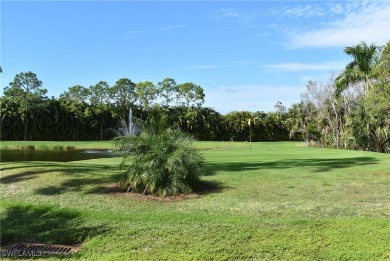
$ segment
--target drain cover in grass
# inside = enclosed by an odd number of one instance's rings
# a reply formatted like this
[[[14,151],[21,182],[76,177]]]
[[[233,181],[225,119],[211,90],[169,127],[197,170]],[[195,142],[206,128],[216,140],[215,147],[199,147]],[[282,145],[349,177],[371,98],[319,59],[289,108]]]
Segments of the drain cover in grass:
[[[81,249],[75,246],[59,245],[42,244],[36,243],[18,243],[7,246],[4,250],[1,251],[1,256],[5,257],[6,256],[32,257],[37,256],[50,255],[59,254],[63,255],[67,255],[75,253]]]

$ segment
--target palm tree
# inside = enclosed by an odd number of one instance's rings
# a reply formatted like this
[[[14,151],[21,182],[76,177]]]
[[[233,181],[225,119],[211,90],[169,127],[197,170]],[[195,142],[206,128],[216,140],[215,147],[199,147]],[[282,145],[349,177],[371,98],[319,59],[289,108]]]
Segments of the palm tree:
[[[372,44],[368,46],[365,42],[361,42],[361,43],[355,46],[346,47],[344,50],[345,53],[353,57],[353,61],[348,64],[345,69],[336,79],[337,94],[339,94],[345,90],[349,85],[361,82],[365,82],[365,95],[367,95],[372,87],[371,81],[374,75],[374,69],[377,65],[380,51],[380,47],[376,46]]]
[[[121,166],[126,170],[120,183],[121,187],[128,191],[141,192],[144,194],[157,194],[162,197],[181,194],[188,194],[198,185],[199,177],[203,172],[203,156],[194,148],[193,143],[194,139],[178,129],[168,129],[156,132],[147,128],[138,136],[123,136],[119,137],[114,140],[119,154],[124,156],[123,161]],[[155,130],[154,125],[148,127]],[[160,128],[160,126],[155,127]]]
[[[309,134],[307,130],[308,126],[314,124],[316,120],[315,119],[316,112],[314,107],[312,103],[306,103],[302,101],[292,105],[289,109],[287,113],[287,118],[285,121],[286,126],[290,131],[290,138],[294,138],[296,133],[301,133],[302,137],[306,144],[308,144],[310,140]]]

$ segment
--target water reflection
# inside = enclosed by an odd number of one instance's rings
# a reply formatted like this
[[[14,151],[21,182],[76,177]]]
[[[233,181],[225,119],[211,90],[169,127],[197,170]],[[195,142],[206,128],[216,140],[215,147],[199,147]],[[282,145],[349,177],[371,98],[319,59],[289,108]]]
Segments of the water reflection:
[[[83,160],[101,158],[105,158],[112,157],[112,150],[80,150],[74,149],[76,150],[0,150],[0,162],[5,162],[28,161],[46,161],[65,162]]]

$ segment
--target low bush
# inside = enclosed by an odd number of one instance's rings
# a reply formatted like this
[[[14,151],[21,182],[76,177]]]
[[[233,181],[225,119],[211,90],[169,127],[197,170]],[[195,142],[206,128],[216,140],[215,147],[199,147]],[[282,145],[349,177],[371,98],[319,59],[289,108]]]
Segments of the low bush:
[[[34,150],[36,149],[34,145],[19,145],[18,144],[17,149],[22,150]]]
[[[64,147],[60,145],[54,145],[53,147],[52,145],[52,150],[64,150]]]
[[[144,131],[138,136],[123,136],[115,139],[115,144],[119,153],[124,156],[122,167],[126,170],[120,183],[122,188],[128,191],[141,192],[144,194],[157,194],[162,197],[181,194],[189,194],[197,184],[199,180],[199,176],[203,173],[203,157],[192,145],[193,138],[176,129],[168,129],[157,132],[150,131]]]
[[[39,150],[49,150],[49,147],[46,145],[40,145],[38,146]]]

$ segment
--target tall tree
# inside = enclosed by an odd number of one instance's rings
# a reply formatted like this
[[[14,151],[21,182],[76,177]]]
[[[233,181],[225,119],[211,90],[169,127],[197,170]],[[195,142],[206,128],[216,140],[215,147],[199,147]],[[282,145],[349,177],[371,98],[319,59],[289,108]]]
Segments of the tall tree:
[[[116,109],[117,107],[117,112],[114,114],[119,114],[120,118],[124,119],[127,113],[136,100],[136,84],[134,83],[129,79],[125,78],[121,78],[116,82],[114,86],[113,86],[109,89],[110,97],[115,105]]]
[[[204,102],[205,95],[202,87],[191,82],[187,82],[187,83],[177,85],[176,88],[177,92],[176,97],[178,104],[179,105],[183,106],[190,107],[190,104],[193,107],[200,107]]]
[[[276,109],[276,113],[278,113],[280,115],[284,115],[286,112],[286,108],[283,104],[283,103],[279,101],[275,104],[274,108]]]
[[[95,85],[89,87],[89,95],[88,99],[90,104],[86,111],[87,116],[93,116],[100,119],[99,121],[100,125],[100,140],[103,140],[103,134],[104,116],[105,112],[107,112],[109,108],[110,102],[110,97],[109,90],[110,92],[110,87],[107,82],[103,81],[101,81]]]
[[[155,85],[152,82],[148,81],[143,81],[145,82],[140,82],[136,84],[136,94],[137,100],[139,104],[143,110],[148,110],[152,103],[157,97],[157,89]]]
[[[375,142],[375,150],[381,152],[390,152],[390,42],[388,42],[382,51],[378,66],[375,71],[376,80],[373,85],[372,92],[366,97],[365,102],[366,113],[368,114],[368,118],[372,129],[369,137]]]
[[[68,111],[73,114],[76,119],[76,138],[78,141],[79,137],[79,127],[80,121],[84,118],[85,114],[86,104],[86,100],[88,96],[88,89],[82,86],[78,85],[71,87],[67,91],[60,95],[60,102],[61,106],[65,108]]]
[[[19,105],[19,112],[21,116],[24,123],[24,140],[27,140],[28,124],[29,112],[33,106],[39,105],[39,102],[46,98],[45,94],[48,93],[46,89],[41,88],[43,82],[38,79],[36,74],[29,71],[30,72],[17,74],[14,79],[4,91],[4,95],[9,97],[15,100]]]
[[[337,93],[339,94],[345,90],[350,84],[354,84],[362,82],[366,83],[365,84],[365,95],[367,95],[372,87],[372,80],[374,77],[374,72],[377,65],[380,51],[379,47],[372,44],[368,46],[365,42],[361,42],[361,43],[355,46],[345,47],[344,52],[352,57],[353,61],[348,64],[345,69],[336,79]]]
[[[383,100],[384,97],[385,98],[383,103],[387,105],[387,109],[390,110],[390,102],[386,104],[385,102],[387,96],[387,100],[388,102],[390,99],[390,40],[385,46],[381,55],[380,61],[377,72],[377,81],[378,79],[376,91],[378,91],[378,95],[376,96],[381,96]]]
[[[173,102],[175,98],[175,94],[177,90],[177,85],[174,79],[170,78],[167,78],[162,81],[163,82],[158,82],[158,93],[163,99],[162,103],[165,107],[169,107],[169,105]]]

